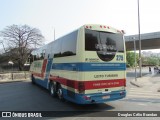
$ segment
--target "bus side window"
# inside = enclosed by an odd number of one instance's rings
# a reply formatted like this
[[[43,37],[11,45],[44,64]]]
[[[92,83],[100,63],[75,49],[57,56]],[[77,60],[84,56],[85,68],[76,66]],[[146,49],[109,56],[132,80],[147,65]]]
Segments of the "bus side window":
[[[63,38],[62,39],[62,44],[61,57],[70,56],[76,55],[77,41],[77,37],[78,31],[76,31],[67,35]]]
[[[59,57],[61,57],[61,52],[62,42],[62,38],[59,39],[54,42],[54,46],[52,50],[52,53],[54,53],[54,58]]]

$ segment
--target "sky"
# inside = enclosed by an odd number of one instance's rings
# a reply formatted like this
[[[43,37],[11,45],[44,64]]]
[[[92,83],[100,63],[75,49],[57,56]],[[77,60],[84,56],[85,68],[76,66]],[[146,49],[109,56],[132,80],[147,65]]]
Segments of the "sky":
[[[0,0],[0,31],[6,27],[14,24],[18,25],[22,25],[26,24],[32,27],[36,27],[41,31],[46,40],[45,43],[53,41],[54,37],[54,28],[55,30],[55,37],[58,38],[76,29],[85,24],[102,24],[110,26],[122,30],[122,29],[126,31],[126,35],[138,34],[138,19],[137,0]],[[140,4],[140,15],[141,33],[145,33],[154,32],[160,31],[160,0],[139,0]]]

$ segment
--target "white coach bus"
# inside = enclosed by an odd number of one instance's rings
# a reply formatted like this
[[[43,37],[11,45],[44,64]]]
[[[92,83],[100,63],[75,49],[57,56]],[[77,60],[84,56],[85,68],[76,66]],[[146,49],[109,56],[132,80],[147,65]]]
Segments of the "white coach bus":
[[[32,63],[30,69],[32,82],[40,85],[44,87],[50,91],[51,96],[57,97],[61,100],[65,99],[78,104],[87,104],[104,103],[104,102],[116,100],[124,98],[126,95],[126,89],[125,91],[126,83],[126,68],[125,43],[124,38],[123,31],[118,30],[109,26],[103,25],[91,24],[87,24],[72,32],[42,47],[35,50],[31,53]]]

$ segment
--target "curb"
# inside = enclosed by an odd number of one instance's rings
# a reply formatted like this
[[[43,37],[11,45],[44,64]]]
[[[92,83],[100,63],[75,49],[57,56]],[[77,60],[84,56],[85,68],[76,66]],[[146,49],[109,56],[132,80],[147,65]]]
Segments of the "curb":
[[[137,87],[142,87],[142,86],[135,83],[131,81],[130,82],[131,84]]]
[[[134,80],[131,80],[130,83],[131,84],[137,87],[143,87],[143,85],[139,85],[137,82],[136,84]],[[143,76],[142,77],[142,78],[145,77],[151,78],[155,76],[157,73],[152,74],[150,75],[151,74],[147,74]],[[160,89],[158,90],[159,92],[160,90]]]

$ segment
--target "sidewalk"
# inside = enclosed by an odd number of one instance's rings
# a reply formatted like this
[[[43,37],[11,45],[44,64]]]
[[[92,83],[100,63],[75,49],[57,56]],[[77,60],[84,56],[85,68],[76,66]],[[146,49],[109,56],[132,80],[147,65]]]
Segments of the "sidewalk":
[[[160,80],[160,74],[159,76],[158,73],[156,72],[152,72],[154,73],[149,73],[145,75],[140,78],[141,77],[137,78],[137,80],[134,79],[130,81],[131,84],[137,87],[145,87],[154,85],[154,83],[152,81],[153,77],[155,79],[155,75],[156,77],[158,75],[158,76],[156,79],[159,80]],[[158,88],[157,91],[160,92],[160,84],[158,84]]]

